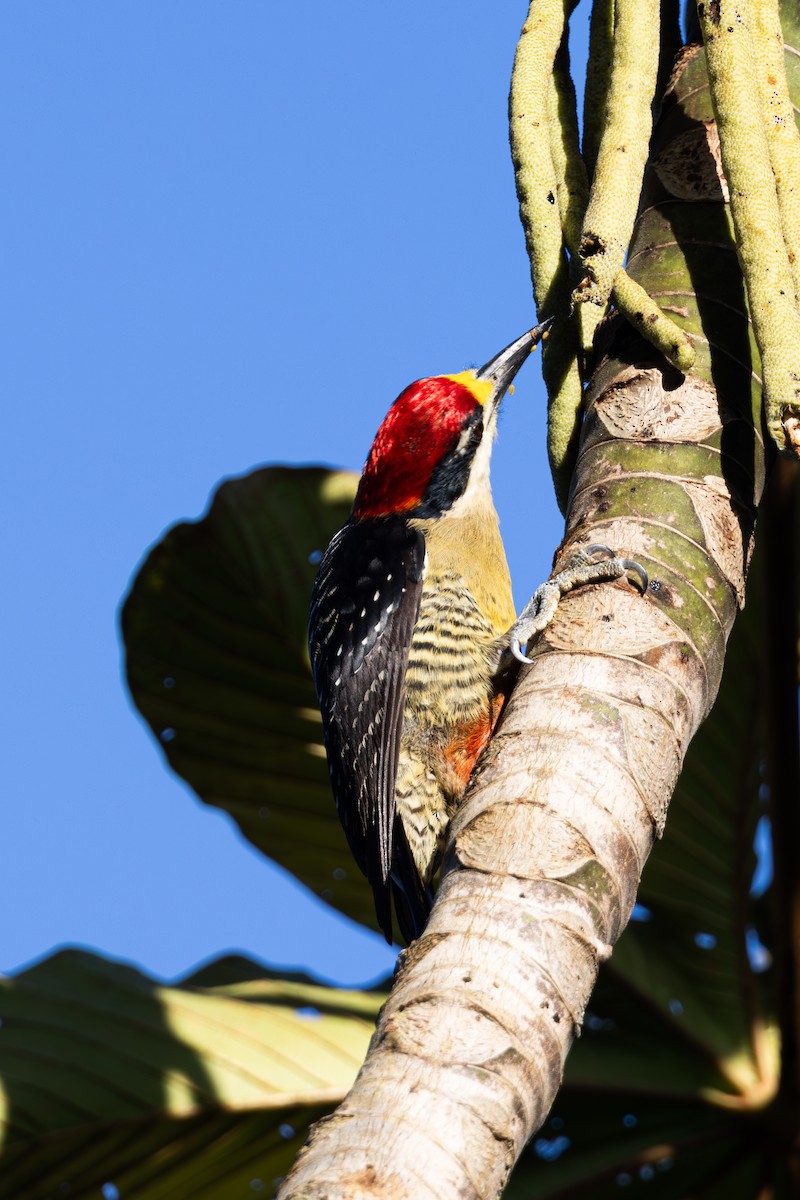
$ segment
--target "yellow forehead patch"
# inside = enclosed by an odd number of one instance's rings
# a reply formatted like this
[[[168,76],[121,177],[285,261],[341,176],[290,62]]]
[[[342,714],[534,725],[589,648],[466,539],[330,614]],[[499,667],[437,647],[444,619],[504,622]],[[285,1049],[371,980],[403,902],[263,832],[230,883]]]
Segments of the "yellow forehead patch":
[[[477,379],[474,370],[468,370],[463,372],[447,376],[451,380],[468,388],[478,403],[484,406],[490,398],[495,388],[489,379]]]

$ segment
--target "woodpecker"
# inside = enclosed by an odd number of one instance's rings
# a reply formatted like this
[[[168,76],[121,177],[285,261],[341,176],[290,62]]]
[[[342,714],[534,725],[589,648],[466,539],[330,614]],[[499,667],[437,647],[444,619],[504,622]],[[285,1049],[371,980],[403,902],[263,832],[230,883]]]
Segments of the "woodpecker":
[[[390,408],[371,446],[348,522],[334,537],[322,559],[312,594],[309,627],[310,660],[320,706],[331,782],[338,813],[355,860],[372,887],[378,924],[392,944],[392,899],[401,931],[407,942],[420,935],[431,906],[430,884],[443,848],[448,824],[498,720],[508,689],[508,666],[515,657],[528,662],[520,647],[549,622],[561,595],[579,582],[620,577],[630,569],[647,579],[640,565],[591,545],[571,559],[567,570],[540,587],[517,621],[510,576],[490,488],[489,467],[500,402],[522,364],[552,323],[547,320],[513,342],[479,369],[419,380],[405,389]],[[599,550],[607,561],[592,562]]]

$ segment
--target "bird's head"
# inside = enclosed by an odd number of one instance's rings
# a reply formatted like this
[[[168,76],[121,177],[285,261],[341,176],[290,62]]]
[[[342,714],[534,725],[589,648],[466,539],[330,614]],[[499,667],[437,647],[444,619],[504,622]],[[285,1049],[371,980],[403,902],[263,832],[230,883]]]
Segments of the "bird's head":
[[[481,367],[452,375],[436,376],[419,380],[407,387],[393,403],[382,423],[372,445],[356,495],[353,516],[358,520],[401,514],[421,518],[436,517],[449,510],[481,467],[487,472],[499,405],[523,362],[546,333],[550,325],[550,319],[524,334]]]

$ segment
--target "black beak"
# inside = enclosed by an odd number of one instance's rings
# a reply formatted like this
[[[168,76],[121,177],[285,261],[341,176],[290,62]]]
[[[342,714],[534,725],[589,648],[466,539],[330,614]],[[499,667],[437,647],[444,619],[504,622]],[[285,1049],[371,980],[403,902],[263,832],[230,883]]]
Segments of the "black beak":
[[[552,316],[524,334],[491,359],[476,372],[477,379],[489,379],[494,387],[493,399],[498,402],[505,393],[522,365],[529,355],[546,334],[553,322]]]

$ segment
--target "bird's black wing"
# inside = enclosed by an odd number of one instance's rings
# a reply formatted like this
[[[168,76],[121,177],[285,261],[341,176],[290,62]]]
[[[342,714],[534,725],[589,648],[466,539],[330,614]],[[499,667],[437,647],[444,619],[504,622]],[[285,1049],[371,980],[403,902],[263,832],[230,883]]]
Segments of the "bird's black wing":
[[[379,923],[391,943],[390,875],[396,839],[394,798],[404,701],[404,684],[412,632],[418,616],[425,566],[425,537],[399,516],[361,522],[351,521],[334,537],[322,560],[312,595],[309,632],[311,664],[322,714],[324,738],[336,807],[354,858],[372,886]]]

